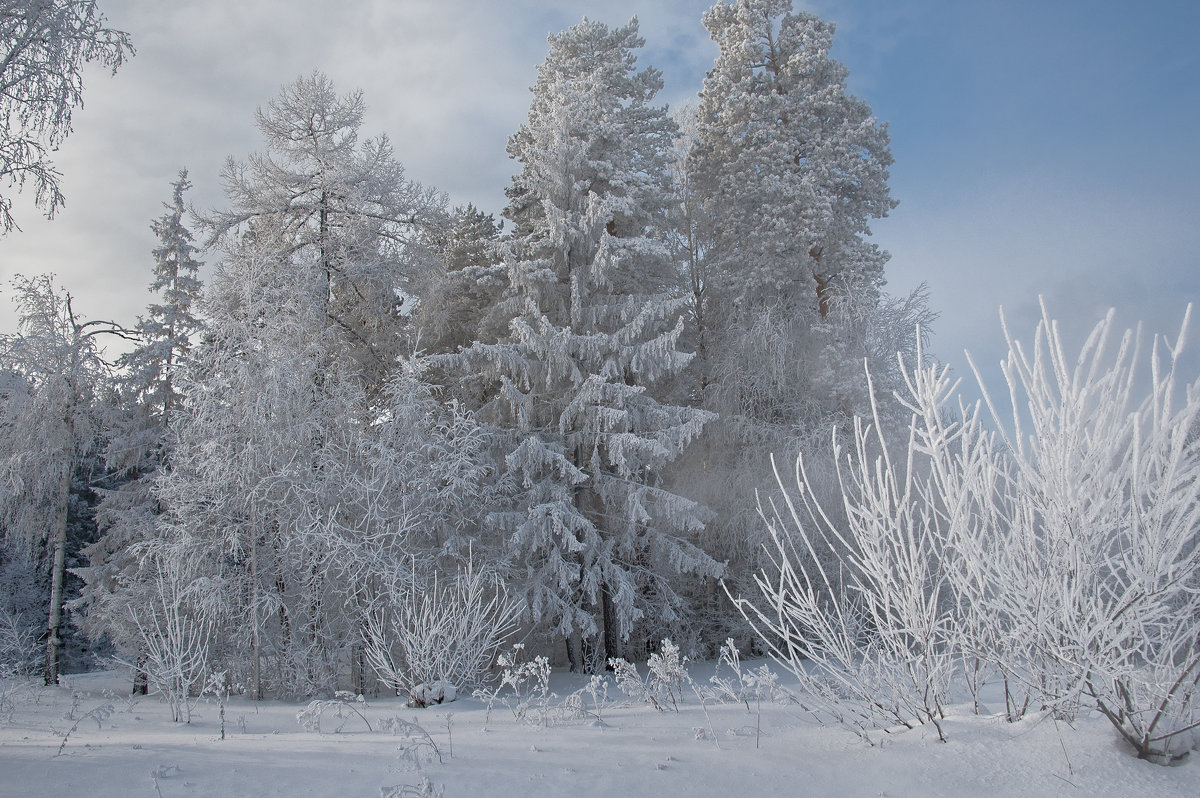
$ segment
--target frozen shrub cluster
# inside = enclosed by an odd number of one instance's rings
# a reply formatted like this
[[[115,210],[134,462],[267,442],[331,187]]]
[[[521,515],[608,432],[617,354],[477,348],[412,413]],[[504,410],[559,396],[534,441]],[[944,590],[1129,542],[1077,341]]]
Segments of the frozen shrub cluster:
[[[628,697],[649,704],[659,711],[664,711],[668,705],[676,711],[683,698],[683,684],[692,682],[686,670],[687,658],[680,655],[679,647],[669,639],[664,639],[658,652],[652,653],[647,662],[648,673],[644,680],[639,674],[635,665],[621,658],[614,658],[609,660],[616,684]]]
[[[433,579],[429,585],[417,580],[415,562],[409,573],[398,573],[387,579],[366,618],[364,633],[364,655],[383,682],[401,694],[408,694],[411,705],[421,707],[453,700],[459,688],[478,684],[496,656],[496,652],[513,630],[518,611],[517,603],[505,592],[502,582],[492,573],[476,570],[470,561],[465,569],[454,579]]]
[[[36,666],[36,641],[33,631],[18,613],[0,605],[0,678],[30,675]]]
[[[749,713],[752,699],[757,704],[764,700],[771,701],[786,693],[779,685],[779,677],[765,664],[753,669],[743,667],[740,654],[732,639],[727,639],[720,649],[717,672],[710,678],[709,694],[718,701],[744,703]],[[719,666],[723,666],[732,673],[727,676],[721,674]]]
[[[1153,341],[1148,376],[1139,371],[1140,331],[1126,331],[1113,346],[1112,313],[1094,329],[1077,358],[1068,358],[1057,326],[1045,310],[1030,349],[1005,330],[1010,352],[1003,366],[1013,411],[1006,417],[981,383],[984,399],[972,405],[962,402],[945,369],[920,363],[905,370],[911,424],[904,444],[886,439],[879,418],[856,419],[848,451],[834,438],[843,507],[837,516],[817,500],[803,458],[796,461],[793,490],[777,471],[781,495],[762,506],[773,541],[774,569],[759,576],[763,600],[737,603],[772,648],[773,655],[799,677],[809,705],[862,733],[893,725],[939,724],[951,685],[959,676],[976,685],[981,672],[996,671],[1004,680],[1010,720],[1032,706],[1068,715],[1081,705],[1097,708],[1142,758],[1169,763],[1189,754],[1200,724],[1200,381],[1181,387],[1175,381],[1188,320],[1175,342]],[[817,546],[839,552],[835,571],[816,556]]]

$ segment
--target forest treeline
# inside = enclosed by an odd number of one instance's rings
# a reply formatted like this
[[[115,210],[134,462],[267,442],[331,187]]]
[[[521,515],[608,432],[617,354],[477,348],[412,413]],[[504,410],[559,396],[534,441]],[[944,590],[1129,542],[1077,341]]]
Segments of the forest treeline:
[[[636,61],[642,44],[636,19],[615,29],[589,20],[553,36],[533,87],[528,119],[508,141],[516,172],[501,222],[471,206],[450,208],[442,192],[408,179],[386,136],[364,137],[362,93],[342,93],[320,72],[298,78],[255,115],[263,149],[224,167],[225,208],[187,212],[188,175],[181,171],[154,229],[152,304],[135,325],[82,320],[71,307],[69,291],[46,276],[18,278],[13,288],[21,332],[4,339],[4,564],[12,608],[30,621],[67,601],[77,625],[133,663],[145,656],[144,617],[166,576],[196,609],[220,618],[210,656],[262,694],[311,695],[364,677],[361,630],[397,573],[424,583],[472,568],[492,574],[520,604],[520,621],[542,649],[591,670],[613,657],[642,658],[665,636],[705,653],[748,630],[717,582],[742,590],[760,566],[765,535],[753,491],[769,478],[768,453],[790,456],[870,406],[862,361],[871,360],[885,402],[896,348],[911,348],[915,325],[929,316],[922,294],[897,300],[883,293],[885,254],[868,241],[869,222],[890,210],[888,132],[845,87],[846,69],[829,56],[833,26],[778,1],[717,5],[703,19],[721,50],[696,104],[673,112],[655,101],[662,77]],[[51,618],[45,678],[52,681],[65,626]],[[134,341],[116,363],[103,360],[109,333]],[[202,260],[212,265],[207,286],[199,281]]]

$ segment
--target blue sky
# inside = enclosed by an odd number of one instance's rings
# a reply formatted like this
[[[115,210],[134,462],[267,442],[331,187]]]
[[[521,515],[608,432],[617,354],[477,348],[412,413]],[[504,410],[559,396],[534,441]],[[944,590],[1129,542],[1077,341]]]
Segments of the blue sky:
[[[850,69],[850,86],[890,127],[895,162],[890,185],[900,207],[875,225],[876,240],[893,254],[889,275],[896,292],[927,281],[939,319],[932,349],[956,366],[965,347],[986,364],[1003,355],[996,312],[1003,303],[1018,334],[1028,338],[1040,293],[1076,336],[1115,304],[1124,323],[1144,319],[1152,332],[1177,326],[1186,303],[1200,298],[1200,91],[1200,5],[1184,2],[994,2],[822,0],[800,6],[838,23],[834,54]],[[545,36],[586,16],[616,25],[637,14],[647,45],[640,61],[663,69],[667,85],[660,99],[673,104],[694,95],[716,52],[698,18],[710,1],[584,0],[493,2],[482,0],[292,0],[273,2],[234,0],[99,0],[112,25],[131,32],[140,53],[114,78],[93,71],[74,133],[58,155],[69,205],[52,223],[18,205],[23,231],[0,240],[0,278],[53,270],[89,316],[132,321],[146,304],[154,240],[149,230],[178,168],[189,167],[197,207],[220,206],[222,162],[260,149],[253,111],[301,73],[321,68],[345,91],[362,87],[369,107],[364,133],[387,132],[411,177],[449,192],[451,199],[499,211],[513,166],[504,153],[506,140],[526,116],[529,87],[546,50]]]

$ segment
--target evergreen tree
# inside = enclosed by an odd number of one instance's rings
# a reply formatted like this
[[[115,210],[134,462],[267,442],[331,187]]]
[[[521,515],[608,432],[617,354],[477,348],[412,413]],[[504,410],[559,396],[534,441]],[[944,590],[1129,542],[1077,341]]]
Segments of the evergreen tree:
[[[532,617],[567,637],[573,665],[580,665],[578,635],[608,656],[618,656],[639,621],[679,628],[683,603],[674,577],[684,573],[717,574],[721,568],[691,542],[703,526],[704,508],[661,487],[662,472],[698,434],[710,415],[700,410],[666,404],[656,399],[654,386],[679,374],[691,357],[676,348],[682,329],[681,300],[670,295],[676,279],[663,242],[656,237],[666,198],[666,159],[674,129],[664,109],[650,104],[662,84],[657,70],[635,70],[635,50],[642,46],[635,20],[616,29],[586,21],[550,38],[550,53],[539,69],[528,120],[509,141],[509,153],[522,166],[511,187],[506,215],[515,225],[507,256],[510,306],[516,309],[507,338],[497,343],[472,345],[461,358],[494,388],[486,413],[511,436],[505,471],[520,491],[514,511],[497,515]]]
[[[764,294],[791,307],[811,307],[824,316],[838,289],[869,290],[881,286],[885,255],[863,238],[870,233],[869,220],[885,216],[894,205],[887,188],[888,168],[892,161],[886,128],[873,117],[867,104],[846,92],[847,68],[830,57],[834,26],[808,13],[793,13],[791,0],[741,0],[717,4],[704,15],[704,23],[721,50],[702,87],[694,145],[695,183],[714,221],[707,270],[713,286],[709,310],[724,306],[732,313],[761,302]]]
[[[763,554],[755,489],[770,480],[770,454],[786,461],[802,449],[823,452],[830,430],[871,409],[863,358],[870,359],[884,415],[895,408],[887,375],[895,375],[895,351],[913,349],[915,323],[929,320],[922,291],[898,302],[883,295],[885,254],[868,240],[870,220],[884,216],[894,205],[886,185],[891,157],[886,127],[874,118],[868,105],[846,92],[846,68],[829,56],[834,26],[810,14],[792,11],[792,0],[738,0],[712,6],[703,21],[720,50],[676,153],[677,201],[673,229],[681,271],[688,277],[690,334],[700,356],[690,372],[694,401],[719,415],[677,476],[717,512],[703,542],[707,550],[730,562],[730,580],[746,587]],[[717,641],[737,630],[715,630]]]
[[[93,638],[107,633],[119,650],[136,660],[140,658],[141,641],[128,609],[144,604],[143,590],[152,586],[138,577],[140,562],[135,547],[157,536],[156,523],[161,510],[151,493],[157,470],[169,466],[171,441],[169,431],[183,400],[179,388],[180,374],[204,323],[196,316],[202,288],[192,235],[184,221],[184,195],[190,186],[185,169],[172,185],[172,200],[164,205],[167,213],[150,224],[160,243],[153,251],[155,273],[149,289],[160,297],[137,324],[140,344],[117,361],[120,370],[105,456],[110,479],[118,483],[116,488],[106,492],[98,513],[105,534],[87,551],[89,566],[77,570],[87,584],[82,594],[88,611],[83,625]],[[136,690],[145,690],[144,674],[137,675]]]
[[[340,97],[327,77],[317,72],[297,79],[257,114],[257,124],[264,137],[267,152],[251,155],[245,164],[229,159],[224,176],[230,209],[207,214],[202,220],[210,235],[207,243],[236,248],[240,235],[269,233],[277,240],[280,257],[294,264],[297,290],[310,291],[318,303],[316,324],[337,329],[337,356],[353,358],[362,377],[375,388],[381,387],[398,355],[403,352],[401,299],[423,252],[419,239],[424,230],[445,224],[444,196],[406,179],[386,136],[358,140],[365,108],[361,91]]]
[[[429,353],[453,353],[477,341],[493,341],[506,331],[497,317],[504,315],[498,306],[507,283],[507,268],[501,263],[499,241],[502,227],[492,216],[468,205],[454,210],[448,228],[434,230],[427,245],[434,256],[415,289],[420,302],[413,315],[413,324],[418,331],[420,348]]]

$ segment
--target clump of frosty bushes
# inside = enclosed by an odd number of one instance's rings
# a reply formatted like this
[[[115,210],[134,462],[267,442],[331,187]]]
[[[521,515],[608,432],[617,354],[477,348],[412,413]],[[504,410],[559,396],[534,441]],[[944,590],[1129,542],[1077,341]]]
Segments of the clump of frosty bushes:
[[[470,563],[453,579],[435,577],[427,583],[418,579],[415,565],[407,572],[397,572],[387,578],[366,616],[364,634],[364,655],[381,680],[399,694],[407,694],[413,706],[426,706],[454,699],[458,688],[477,685],[490,667],[500,647],[515,628],[519,607],[494,573],[478,570]]]
[[[1140,329],[1113,338],[1113,313],[1094,328],[1076,359],[1068,358],[1057,326],[1044,309],[1030,350],[1005,331],[1010,353],[1002,364],[1012,411],[1000,412],[975,368],[984,399],[967,405],[945,369],[920,363],[905,369],[911,422],[904,440],[888,439],[878,417],[855,420],[848,444],[836,435],[833,443],[842,507],[823,507],[801,458],[789,478],[776,472],[781,495],[762,506],[773,540],[774,570],[758,577],[763,599],[737,603],[783,664],[800,679],[808,705],[868,738],[875,729],[940,722],[953,684],[962,677],[975,691],[989,673],[1003,681],[1007,717],[1014,720],[1031,707],[1068,715],[1085,705],[1100,711],[1142,758],[1169,763],[1186,755],[1196,744],[1200,715],[1200,382],[1176,385],[1184,332],[1172,343],[1155,338],[1149,349],[1150,374],[1142,374]],[[817,551],[838,552],[832,562]]]

